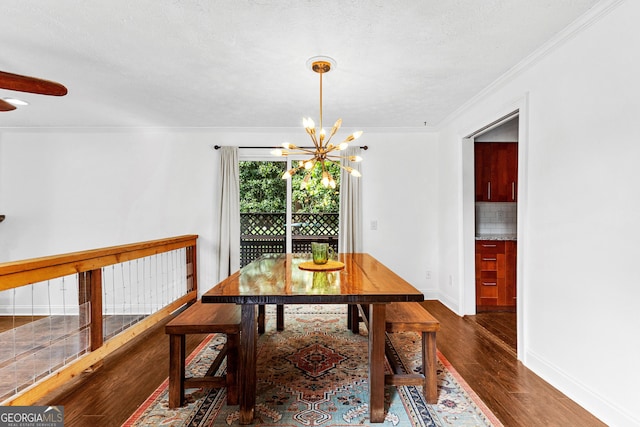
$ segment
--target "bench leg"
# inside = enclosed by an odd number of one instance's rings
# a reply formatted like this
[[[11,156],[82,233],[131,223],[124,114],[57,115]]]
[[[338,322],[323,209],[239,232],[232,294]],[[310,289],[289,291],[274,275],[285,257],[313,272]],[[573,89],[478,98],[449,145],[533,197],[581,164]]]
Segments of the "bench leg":
[[[177,335],[172,334],[170,335],[169,390],[169,408],[176,408],[182,406],[184,399],[185,360],[185,334]]]
[[[239,402],[238,368],[239,354],[239,334],[227,334],[227,356],[226,354],[227,362],[226,380],[227,394],[227,405],[237,405]]]
[[[277,322],[277,330],[279,331],[283,331],[284,329],[284,305],[282,304],[277,304],[276,306],[277,314],[276,312]]]
[[[258,333],[262,335],[265,331],[265,305],[261,304],[262,305],[258,305],[258,321],[257,319],[258,325]]]
[[[437,364],[436,343],[436,332],[422,332],[422,362],[424,379],[423,390],[427,403],[434,404],[438,402],[437,383],[437,375],[436,368]]]
[[[349,329],[355,334],[359,334],[359,328],[361,319],[360,315],[359,306],[356,304],[352,305],[349,305],[350,309],[348,315],[350,316]],[[362,307],[363,312],[368,313],[369,309],[369,304],[360,304],[361,309]]]

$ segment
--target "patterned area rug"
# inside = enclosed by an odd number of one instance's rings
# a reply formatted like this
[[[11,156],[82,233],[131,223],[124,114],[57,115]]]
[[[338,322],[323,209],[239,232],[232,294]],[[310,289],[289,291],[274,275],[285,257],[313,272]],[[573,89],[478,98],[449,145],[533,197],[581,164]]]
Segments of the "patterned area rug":
[[[366,328],[362,325],[359,335],[354,334],[346,329],[346,305],[288,305],[285,309],[285,331],[275,331],[275,309],[267,307],[267,332],[258,339],[258,392],[254,423],[258,426],[335,426],[370,425],[368,418],[368,357]],[[385,391],[386,418],[384,424],[371,424],[377,426],[501,426],[499,422],[442,356],[438,352],[438,403],[432,405],[425,403],[421,387],[409,386],[396,387],[388,386]],[[238,406],[226,406],[226,392],[224,388],[211,390],[189,389],[185,392],[186,406],[175,410],[167,409],[167,381],[165,381],[130,418],[123,426],[219,426],[238,425]],[[420,336],[415,333],[393,333],[391,338],[398,357],[407,371],[420,372],[421,356]],[[224,335],[212,334],[189,356],[187,374],[203,375],[224,343]]]

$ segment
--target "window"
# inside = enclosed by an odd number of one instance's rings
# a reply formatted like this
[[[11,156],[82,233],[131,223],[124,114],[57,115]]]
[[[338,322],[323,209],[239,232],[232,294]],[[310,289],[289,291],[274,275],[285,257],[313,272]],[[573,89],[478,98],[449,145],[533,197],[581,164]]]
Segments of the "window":
[[[330,170],[336,180],[336,189],[322,187],[319,178],[322,170],[315,168],[309,180],[305,184],[305,173],[295,174],[290,181],[281,179],[282,174],[290,167],[290,162],[297,160],[286,161],[271,161],[249,160],[240,161],[240,207],[241,223],[240,227],[241,267],[265,253],[277,253],[292,252],[301,253],[310,252],[310,242],[315,241],[322,241],[330,243],[334,250],[338,251],[339,207],[339,182],[340,172],[338,165],[330,165]]]

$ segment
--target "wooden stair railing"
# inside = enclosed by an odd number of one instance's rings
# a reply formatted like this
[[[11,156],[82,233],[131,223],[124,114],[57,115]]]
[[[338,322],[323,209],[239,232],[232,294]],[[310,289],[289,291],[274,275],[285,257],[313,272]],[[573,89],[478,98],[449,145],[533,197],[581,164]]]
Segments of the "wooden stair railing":
[[[175,237],[103,248],[5,263],[0,263],[0,292],[69,275],[78,274],[78,282],[89,286],[79,286],[79,289],[87,289],[78,296],[80,303],[90,302],[90,351],[71,363],[63,367],[0,403],[4,406],[13,405],[25,406],[34,404],[37,400],[78,375],[84,371],[97,367],[105,357],[162,320],[183,305],[197,300],[197,235],[186,235]],[[108,266],[176,250],[185,248],[186,258],[185,293],[174,301],[156,311],[104,343],[103,334],[102,268]]]

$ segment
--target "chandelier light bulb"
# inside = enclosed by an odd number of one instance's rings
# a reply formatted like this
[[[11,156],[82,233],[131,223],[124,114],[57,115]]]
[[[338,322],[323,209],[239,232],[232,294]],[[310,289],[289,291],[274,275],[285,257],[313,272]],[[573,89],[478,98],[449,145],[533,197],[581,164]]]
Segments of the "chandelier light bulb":
[[[357,170],[356,169],[352,169],[350,172],[351,175],[355,177],[361,177],[361,173]]]
[[[329,176],[328,172],[324,171],[322,174],[322,178],[321,182],[324,187],[328,187],[329,185]]]
[[[300,189],[303,190],[307,189],[308,187],[311,176],[311,174],[309,173],[307,173],[304,178],[300,185]]]
[[[279,149],[275,149],[271,151],[271,153],[272,155],[280,157],[283,156],[283,150]]]
[[[348,149],[348,142],[343,142],[339,144],[338,149],[338,150],[342,151],[346,149],[347,147]]]
[[[337,131],[340,128],[342,121],[341,119],[338,119],[334,124],[331,131],[330,137],[332,137]]]
[[[355,155],[357,156],[349,156],[348,160],[352,162],[361,162],[363,160],[361,156],[359,156]]]
[[[311,160],[309,160],[304,163],[305,170],[311,170],[313,168],[314,162]]]
[[[315,122],[310,118],[307,118],[303,119],[303,125],[306,129],[310,130],[315,129]]]

